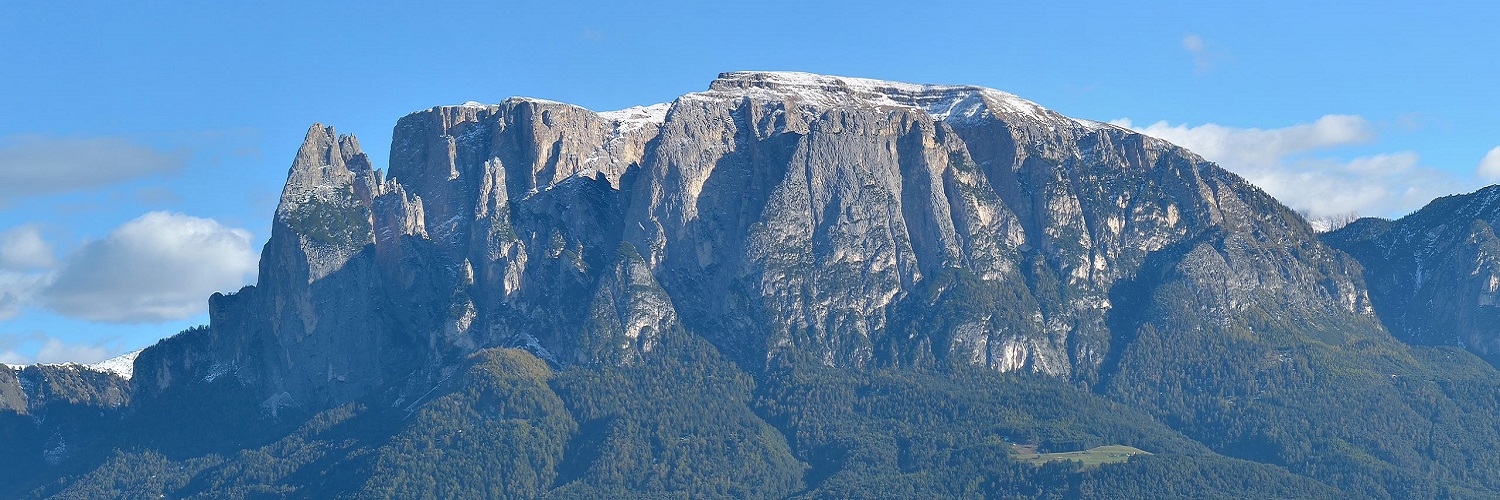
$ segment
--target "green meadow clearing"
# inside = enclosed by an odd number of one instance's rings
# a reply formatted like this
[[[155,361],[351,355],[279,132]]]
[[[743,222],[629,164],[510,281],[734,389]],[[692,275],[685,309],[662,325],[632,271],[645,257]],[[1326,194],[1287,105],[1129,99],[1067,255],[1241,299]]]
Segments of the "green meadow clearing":
[[[1073,460],[1082,462],[1085,468],[1096,467],[1101,464],[1108,463],[1119,463],[1127,461],[1131,456],[1143,454],[1150,455],[1150,453],[1133,447],[1120,445],[1107,445],[1080,451],[1045,453],[1035,453],[1034,448],[1017,446],[1016,459],[1023,462],[1039,465],[1054,461]]]

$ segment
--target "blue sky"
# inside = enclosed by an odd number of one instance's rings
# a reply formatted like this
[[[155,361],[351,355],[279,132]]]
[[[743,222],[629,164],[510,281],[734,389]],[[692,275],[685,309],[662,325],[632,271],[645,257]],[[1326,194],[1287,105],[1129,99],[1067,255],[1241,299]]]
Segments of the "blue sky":
[[[206,320],[206,295],[250,283],[288,165],[310,123],[321,122],[357,136],[378,167],[384,167],[392,124],[403,114],[435,105],[532,95],[607,110],[666,101],[705,87],[719,71],[791,70],[926,83],[975,84],[1009,91],[1065,114],[1127,125],[1195,149],[1315,217],[1345,214],[1399,216],[1442,194],[1471,191],[1500,177],[1500,100],[1493,96],[1500,78],[1500,8],[1491,3],[1273,2],[858,2],[484,2],[440,6],[320,2],[0,2],[0,141],[0,307],[0,362],[94,361],[139,347]]]

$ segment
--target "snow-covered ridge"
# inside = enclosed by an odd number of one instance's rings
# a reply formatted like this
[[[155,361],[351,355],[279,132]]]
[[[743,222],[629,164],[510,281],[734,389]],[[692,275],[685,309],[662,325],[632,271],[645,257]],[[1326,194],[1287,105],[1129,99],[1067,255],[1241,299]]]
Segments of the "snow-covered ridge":
[[[133,366],[136,359],[143,349],[134,351],[97,363],[85,366],[96,371],[109,372],[115,373],[128,380],[133,376]]]
[[[627,132],[650,126],[658,126],[665,122],[666,116],[671,106],[671,103],[660,103],[647,106],[637,106],[613,111],[597,112],[599,116],[618,123],[622,132]]]
[[[1046,122],[1066,122],[1082,126],[1092,125],[1096,122],[1075,121],[1007,92],[979,86],[920,84],[795,72],[755,72],[723,72],[710,86],[709,94],[726,94],[767,93],[777,97],[788,97],[803,103],[825,106],[901,107],[922,109],[938,120],[975,118],[987,112],[1020,115]]]
[[[133,376],[133,365],[135,360],[144,349],[141,349],[93,364],[85,364],[72,362],[60,363],[50,363],[31,365],[6,364],[10,369],[18,371],[30,366],[40,366],[59,367],[71,369],[84,369],[104,373],[113,373],[127,380]]]
[[[512,96],[501,102],[510,101],[528,102],[532,103],[554,105],[577,106],[572,104],[553,100],[522,96]]]
[[[546,99],[522,96],[512,96],[501,101],[501,103],[493,104],[470,100],[456,105],[439,105],[432,109],[456,108],[485,109],[492,109],[497,108],[507,102],[525,102],[548,105],[560,105],[578,107],[575,105]],[[418,110],[411,114],[420,113],[429,110]]]
[[[1090,132],[1108,128],[1126,129],[1113,124],[1065,116],[1010,93],[986,87],[970,85],[919,84],[863,78],[783,71],[742,71],[721,73],[710,85],[709,90],[685,95],[685,99],[753,96],[781,100],[815,108],[852,107],[857,108],[913,108],[923,111],[936,120],[961,121],[978,118],[987,114],[1017,116],[1046,125]],[[596,113],[601,117],[616,123],[616,135],[664,124],[671,102]],[[582,108],[577,105],[544,99],[517,96],[505,99],[501,104],[487,104],[471,101],[450,108],[495,108],[509,101]]]
[[[605,119],[616,123],[620,132],[631,132],[649,126],[658,126],[664,123],[667,114],[671,107],[671,103],[659,103],[646,106],[636,106],[612,111],[594,112]],[[530,97],[517,96],[507,98],[500,104],[486,104],[476,101],[467,101],[459,105],[439,106],[439,108],[458,108],[489,109],[496,108],[506,102],[526,102],[536,104],[571,107],[581,109],[588,109],[577,105],[556,101]]]

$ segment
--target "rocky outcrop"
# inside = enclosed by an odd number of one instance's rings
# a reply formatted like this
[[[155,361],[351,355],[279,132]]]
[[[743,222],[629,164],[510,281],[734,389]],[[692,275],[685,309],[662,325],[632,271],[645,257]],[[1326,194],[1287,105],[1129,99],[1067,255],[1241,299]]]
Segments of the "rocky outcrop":
[[[1320,244],[1304,221],[1253,186],[1184,149],[1122,128],[1063,116],[1009,94],[979,87],[918,85],[795,73],[720,74],[707,91],[682,96],[671,104],[601,113],[562,103],[522,98],[433,108],[403,117],[395,127],[388,174],[372,170],[356,141],[317,124],[293,162],[256,286],[211,300],[212,326],[142,354],[137,391],[148,394],[230,373],[264,399],[268,411],[289,405],[321,407],[394,385],[405,399],[419,397],[450,361],[486,346],[524,347],[557,364],[634,363],[659,350],[661,332],[682,329],[701,336],[744,366],[754,368],[792,358],[834,366],[965,363],[1002,371],[1027,370],[1092,382],[1106,373],[1140,326],[1161,320],[1144,311],[1185,310],[1225,323],[1248,311],[1277,310],[1285,322],[1312,324],[1374,324],[1356,265]],[[1176,297],[1155,293],[1166,282],[1192,289],[1188,302],[1148,307],[1138,297]]]
[[[1363,267],[1375,309],[1394,335],[1410,343],[1460,346],[1493,362],[1500,359],[1500,284],[1500,242],[1493,229],[1500,223],[1500,186],[1490,186],[1474,193],[1439,198],[1420,210],[1396,221],[1370,218],[1361,219],[1322,237],[1329,245],[1353,255]]]
[[[352,136],[338,136],[332,128],[314,124],[294,161],[274,219],[271,236],[263,251],[258,284],[230,295],[215,294],[210,300],[211,325],[206,329],[189,331],[146,351],[137,362],[137,390],[148,396],[178,385],[233,377],[254,388],[272,414],[287,405],[307,405],[315,407],[352,398],[410,372],[422,360],[421,342],[411,330],[411,308],[393,304],[374,250],[376,235],[371,208],[384,205],[377,198],[402,196],[399,192],[389,193]]]

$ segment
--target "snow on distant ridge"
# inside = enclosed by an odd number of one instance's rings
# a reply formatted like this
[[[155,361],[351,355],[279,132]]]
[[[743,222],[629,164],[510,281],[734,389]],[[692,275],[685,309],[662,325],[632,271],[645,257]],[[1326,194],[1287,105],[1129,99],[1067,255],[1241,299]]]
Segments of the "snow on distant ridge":
[[[540,98],[521,96],[514,96],[505,99],[505,101],[519,101],[543,104],[547,104],[571,106],[578,106],[573,104],[552,100]]]
[[[546,99],[522,96],[511,96],[501,101],[502,104],[506,101],[529,102],[543,104],[574,106],[577,105]],[[501,104],[492,104],[471,100],[455,105],[440,105],[436,108],[464,108],[487,109],[497,107]]]
[[[916,108],[941,121],[959,121],[979,118],[987,113],[1023,116],[1049,126],[1079,129],[1090,132],[1108,128],[1121,128],[1114,124],[1065,116],[1016,95],[988,87],[968,85],[919,84],[894,81],[787,71],[740,71],[720,73],[707,91],[684,94],[685,99],[751,95],[784,99],[816,107],[837,107]],[[601,117],[616,123],[616,135],[663,124],[673,103],[659,103],[596,113]],[[578,107],[573,104],[531,97],[515,96],[503,100]],[[455,107],[488,108],[496,105],[469,101]]]
[[[133,366],[134,362],[138,356],[144,349],[139,349],[110,359],[86,366],[94,371],[111,372],[119,375],[128,381],[133,375]]]
[[[881,107],[900,107],[921,109],[939,120],[974,118],[988,111],[1027,116],[1044,122],[1086,126],[1013,94],[981,86],[920,84],[850,77],[845,77],[796,72],[764,71],[722,73],[711,85],[709,91],[700,95],[751,93],[764,92],[816,105],[861,105]]]
[[[666,115],[671,106],[671,103],[658,103],[647,106],[636,106],[614,111],[597,112],[600,117],[619,123],[621,131],[631,131],[650,126],[658,126],[665,122]]]
[[[144,349],[140,349],[93,364],[85,364],[73,362],[57,363],[47,363],[31,365],[22,365],[6,363],[4,364],[12,370],[19,371],[30,366],[43,366],[60,367],[74,369],[84,369],[104,373],[113,373],[127,380],[133,376],[133,365],[135,360]]]
[[[657,122],[664,120],[666,112],[670,107],[670,103],[659,103],[646,106],[635,106],[619,110],[598,112],[601,117],[615,121],[625,121],[636,122],[640,121]]]

